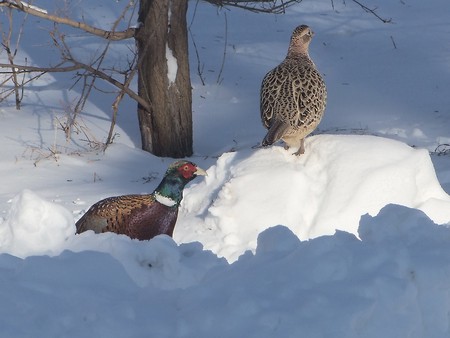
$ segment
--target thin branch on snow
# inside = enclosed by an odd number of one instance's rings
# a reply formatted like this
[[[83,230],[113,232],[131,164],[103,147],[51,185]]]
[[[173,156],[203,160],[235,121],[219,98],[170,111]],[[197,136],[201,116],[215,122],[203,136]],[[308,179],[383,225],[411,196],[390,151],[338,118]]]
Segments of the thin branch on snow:
[[[145,108],[150,110],[150,104],[136,93],[132,90],[128,88],[124,84],[98,69],[95,68],[90,65],[85,64],[72,59],[73,60],[67,60],[53,67],[42,67],[0,63],[0,68],[6,68],[15,69],[16,73],[20,74],[23,73],[33,73],[37,72],[42,73],[52,73],[73,72],[79,70],[86,70],[94,76],[101,78],[106,81],[123,91],[129,96],[140,104],[144,106]],[[69,66],[63,66],[63,64],[68,62],[73,64]],[[0,74],[9,74],[13,71],[4,72],[3,70]]]
[[[2,45],[7,55],[8,60],[10,64],[14,64],[14,59],[17,53],[17,49],[23,32],[23,28],[24,22],[21,24],[15,45],[15,48],[12,48],[11,42],[12,38],[13,26],[13,18],[12,11],[10,8],[8,11],[8,21],[9,23],[7,33],[2,29]],[[16,72],[14,68],[11,69],[11,75],[7,81],[11,80],[14,85],[14,87],[11,93],[15,93],[15,99],[16,109],[20,110],[21,106],[21,102],[23,97],[23,78],[20,84],[20,82]]]
[[[112,105],[113,113],[112,119],[108,136],[105,142],[104,150],[106,150],[106,147],[113,142],[114,136],[113,132],[115,127],[116,122],[120,103],[122,100],[124,96],[125,92],[125,90],[121,90],[114,101]],[[137,67],[134,67],[129,73],[126,77],[125,82],[125,88],[128,88],[137,72]],[[133,60],[133,64],[137,64],[136,63],[137,56],[135,56],[135,60]]]
[[[450,144],[444,143],[443,144],[439,144],[434,151],[435,152],[431,152],[431,153],[436,155],[439,156],[449,155],[450,153]]]
[[[392,22],[392,18],[386,19],[382,18],[381,16],[376,13],[377,8],[371,9],[357,0],[351,0],[358,5],[365,11],[373,15],[377,18],[384,23],[390,23]]]
[[[224,13],[225,25],[225,32],[224,47],[222,60],[220,69],[216,80],[217,84],[220,84],[223,71],[225,63],[227,53],[228,35],[228,22],[226,13]]]

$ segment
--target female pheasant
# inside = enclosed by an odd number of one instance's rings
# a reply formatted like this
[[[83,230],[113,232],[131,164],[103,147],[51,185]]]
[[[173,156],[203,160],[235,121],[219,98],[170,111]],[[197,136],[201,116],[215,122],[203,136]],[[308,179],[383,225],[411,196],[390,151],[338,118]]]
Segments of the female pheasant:
[[[198,175],[208,175],[205,171],[191,162],[185,161],[177,161],[169,166],[162,180],[153,193],[142,195],[126,195],[106,198],[92,205],[88,211],[80,218],[76,224],[76,233],[81,233],[88,230],[92,230],[96,233],[113,232],[141,240],[148,240],[159,234],[164,234],[172,236],[177,218],[179,205],[183,197],[183,190],[187,183],[194,179]]]
[[[310,43],[314,34],[308,26],[302,24],[293,31],[287,55],[283,62],[265,75],[261,86],[260,105],[262,124],[269,130],[261,145],[265,146],[270,145],[281,139],[286,143],[287,147],[294,147],[299,149],[293,154],[298,155],[305,153],[304,140],[318,125],[323,115],[326,105],[327,94],[325,84],[308,53]]]

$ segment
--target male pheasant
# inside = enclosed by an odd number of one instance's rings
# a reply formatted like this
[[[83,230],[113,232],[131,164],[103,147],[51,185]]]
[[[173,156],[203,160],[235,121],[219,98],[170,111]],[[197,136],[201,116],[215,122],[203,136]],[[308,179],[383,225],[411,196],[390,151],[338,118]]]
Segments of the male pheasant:
[[[281,139],[286,143],[286,148],[294,147],[299,149],[293,154],[298,155],[305,153],[304,141],[305,137],[315,130],[322,118],[326,105],[327,93],[325,84],[309,55],[309,45],[315,33],[306,25],[300,25],[293,32],[286,57],[282,63],[266,74],[262,82],[260,96],[260,107],[262,123],[268,131],[261,145],[268,146]]]
[[[183,190],[186,184],[199,175],[207,175],[205,171],[191,162],[185,161],[177,161],[169,166],[162,180],[153,193],[142,195],[126,195],[106,198],[92,205],[88,211],[80,218],[76,224],[76,232],[81,233],[88,230],[92,230],[96,233],[113,232],[141,240],[148,240],[159,234],[164,234],[172,236],[177,218],[179,205],[183,197]]]

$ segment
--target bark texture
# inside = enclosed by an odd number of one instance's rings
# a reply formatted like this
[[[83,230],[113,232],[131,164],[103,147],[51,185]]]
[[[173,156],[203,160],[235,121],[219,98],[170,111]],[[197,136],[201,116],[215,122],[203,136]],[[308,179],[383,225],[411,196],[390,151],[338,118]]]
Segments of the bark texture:
[[[139,18],[140,26],[136,35],[139,59],[138,94],[150,103],[150,111],[138,104],[138,114],[141,132],[142,148],[157,156],[178,158],[191,156],[193,152],[192,145],[192,100],[188,54],[188,37],[186,17],[187,11],[187,0],[140,0]]]

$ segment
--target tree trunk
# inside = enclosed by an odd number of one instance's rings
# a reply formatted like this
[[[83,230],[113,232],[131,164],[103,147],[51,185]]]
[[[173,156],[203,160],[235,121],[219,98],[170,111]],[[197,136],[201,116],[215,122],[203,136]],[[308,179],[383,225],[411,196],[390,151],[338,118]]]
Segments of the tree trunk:
[[[142,148],[157,156],[178,158],[192,156],[192,100],[188,54],[188,40],[186,16],[188,0],[140,0],[139,21],[141,25],[136,36],[139,60],[138,93],[150,103],[151,107],[150,111],[138,105],[138,113],[142,143]]]

